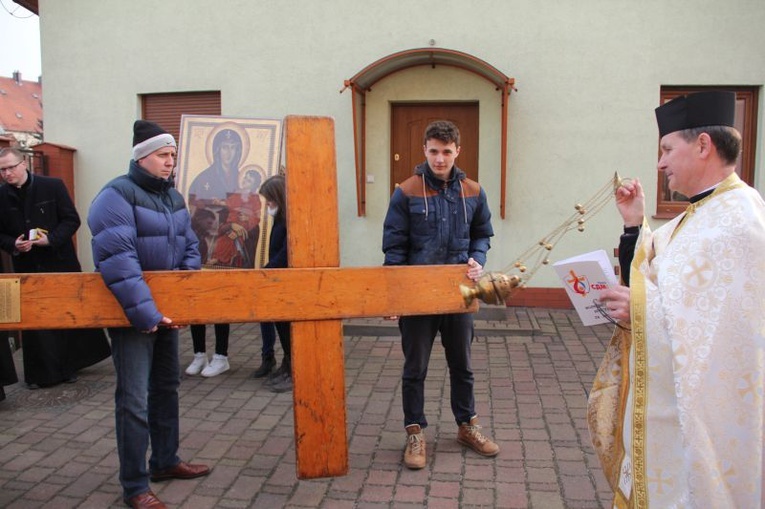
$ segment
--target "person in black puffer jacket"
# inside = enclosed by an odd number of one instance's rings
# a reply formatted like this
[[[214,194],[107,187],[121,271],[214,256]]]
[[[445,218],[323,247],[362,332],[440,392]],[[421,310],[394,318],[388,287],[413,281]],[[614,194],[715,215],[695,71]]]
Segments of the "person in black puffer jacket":
[[[127,173],[109,182],[95,198],[89,211],[88,224],[92,234],[92,247],[94,262],[104,281],[123,309],[132,327],[109,328],[117,380],[115,395],[116,434],[120,464],[120,478],[125,502],[131,507],[164,506],[149,489],[149,480],[188,479],[207,475],[210,470],[207,466],[184,463],[177,455],[179,444],[179,411],[178,390],[180,383],[179,334],[173,322],[158,309],[142,271],[163,270],[196,270],[201,268],[198,240],[191,227],[190,216],[182,196],[173,186],[172,178],[176,157],[176,143],[173,137],[156,124],[140,120],[134,123],[133,156]],[[146,455],[150,440],[152,451],[147,472]]]

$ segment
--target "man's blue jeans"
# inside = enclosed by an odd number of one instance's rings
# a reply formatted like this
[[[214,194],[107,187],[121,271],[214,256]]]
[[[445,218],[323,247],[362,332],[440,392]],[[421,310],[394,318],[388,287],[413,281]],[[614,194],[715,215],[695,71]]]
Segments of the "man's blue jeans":
[[[401,317],[398,322],[402,338],[402,348],[405,358],[402,379],[402,397],[405,425],[419,424],[423,429],[428,425],[424,410],[425,401],[424,388],[431,353],[436,335],[440,332],[450,376],[451,394],[451,408],[457,424],[468,423],[475,415],[474,386],[474,378],[471,366],[471,344],[474,336],[473,316],[470,312],[463,314],[451,314]]]
[[[180,383],[179,349],[179,335],[176,329],[160,328],[156,333],[148,334],[142,333],[133,328],[111,328],[109,332],[112,342],[112,355],[117,377],[115,397],[116,434],[120,466],[120,479],[123,489],[123,496],[126,500],[149,490],[149,474],[146,463],[146,454],[150,442],[152,451],[148,466],[152,472],[173,467],[181,461],[177,454],[179,444],[179,405],[178,390]]]

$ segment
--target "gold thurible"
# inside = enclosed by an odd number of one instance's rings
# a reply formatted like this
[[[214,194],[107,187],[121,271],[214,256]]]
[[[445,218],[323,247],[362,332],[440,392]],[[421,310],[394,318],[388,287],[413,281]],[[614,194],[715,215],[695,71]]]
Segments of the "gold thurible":
[[[460,285],[460,291],[467,307],[477,298],[488,304],[504,304],[515,290],[527,287],[528,282],[542,265],[550,265],[550,252],[568,232],[575,229],[584,233],[586,221],[600,212],[603,208],[613,197],[618,188],[633,179],[623,178],[615,171],[613,176],[591,197],[583,202],[574,204],[575,212],[540,240],[528,248],[507,267],[500,272],[489,272],[475,282],[473,287],[466,285]]]
[[[518,287],[521,281],[517,275],[509,276],[502,273],[491,272],[484,275],[477,281],[473,287],[461,283],[460,288],[461,293],[466,305],[470,307],[475,297],[488,304],[505,304],[506,300],[514,288]]]

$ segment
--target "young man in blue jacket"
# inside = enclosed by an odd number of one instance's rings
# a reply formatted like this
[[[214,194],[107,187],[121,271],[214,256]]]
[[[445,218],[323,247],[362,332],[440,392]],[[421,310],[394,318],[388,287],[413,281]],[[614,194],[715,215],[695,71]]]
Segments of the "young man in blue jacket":
[[[115,396],[116,435],[120,464],[120,477],[125,503],[134,508],[166,508],[149,489],[149,480],[189,479],[207,475],[210,470],[207,466],[189,464],[180,460],[177,454],[179,443],[179,411],[178,390],[180,383],[178,331],[172,320],[159,310],[143,277],[143,271],[162,270],[198,270],[201,264],[197,238],[191,227],[190,216],[183,198],[173,185],[172,176],[176,160],[176,143],[173,137],[154,123],[140,120],[134,123],[133,156],[127,173],[109,182],[93,201],[87,218],[93,236],[92,243],[94,262],[104,281],[123,309],[132,327],[109,329],[117,381]],[[152,451],[147,471],[145,456],[150,442]]]
[[[457,126],[447,121],[436,121],[427,126],[424,136],[424,151],[427,161],[416,168],[413,176],[401,183],[392,196],[384,223],[383,246],[386,265],[466,264],[468,277],[476,281],[480,278],[493,231],[485,193],[478,183],[466,178],[466,174],[454,164],[460,150],[460,135]],[[500,447],[481,433],[475,409],[470,349],[474,334],[472,313],[399,317],[399,323],[405,360],[402,378],[402,396],[407,442],[404,454],[404,464],[411,469],[421,469],[427,465],[426,444],[423,430],[428,424],[424,412],[424,384],[435,336],[440,332],[449,369],[451,386],[451,406],[458,428],[457,441],[484,456],[496,456]]]

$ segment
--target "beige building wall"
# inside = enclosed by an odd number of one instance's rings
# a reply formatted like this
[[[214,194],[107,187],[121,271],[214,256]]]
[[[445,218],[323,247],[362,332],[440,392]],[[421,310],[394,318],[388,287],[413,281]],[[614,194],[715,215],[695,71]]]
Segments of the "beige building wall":
[[[381,231],[389,190],[390,102],[399,101],[467,100],[480,102],[480,176],[493,211],[495,232],[487,269],[499,270],[572,213],[574,204],[585,199],[616,172],[641,179],[646,189],[648,214],[655,212],[657,136],[653,113],[662,85],[762,85],[765,80],[765,4],[760,0],[681,0],[671,3],[658,1],[584,0],[579,2],[519,0],[361,2],[357,0],[256,2],[184,0],[150,1],[40,0],[40,13],[46,97],[44,118],[47,141],[76,147],[77,207],[85,218],[90,201],[107,181],[125,171],[130,156],[132,121],[140,116],[139,95],[145,93],[221,90],[223,115],[276,118],[292,114],[329,116],[335,118],[342,265],[377,265],[382,262]],[[432,46],[469,53],[516,79],[517,92],[510,94],[506,218],[500,219],[500,94],[488,82],[460,69],[422,67],[401,72],[381,80],[367,96],[367,172],[375,181],[367,185],[367,217],[356,217],[355,175],[350,91],[339,93],[344,81],[374,61],[399,51]],[[611,254],[622,228],[612,204],[581,233],[571,232],[552,253],[552,260],[602,247]],[[756,187],[765,188],[762,166],[765,133],[760,106],[758,125]],[[85,225],[77,236],[84,268],[92,268],[89,231]],[[541,269],[532,286],[559,286],[551,269]]]

